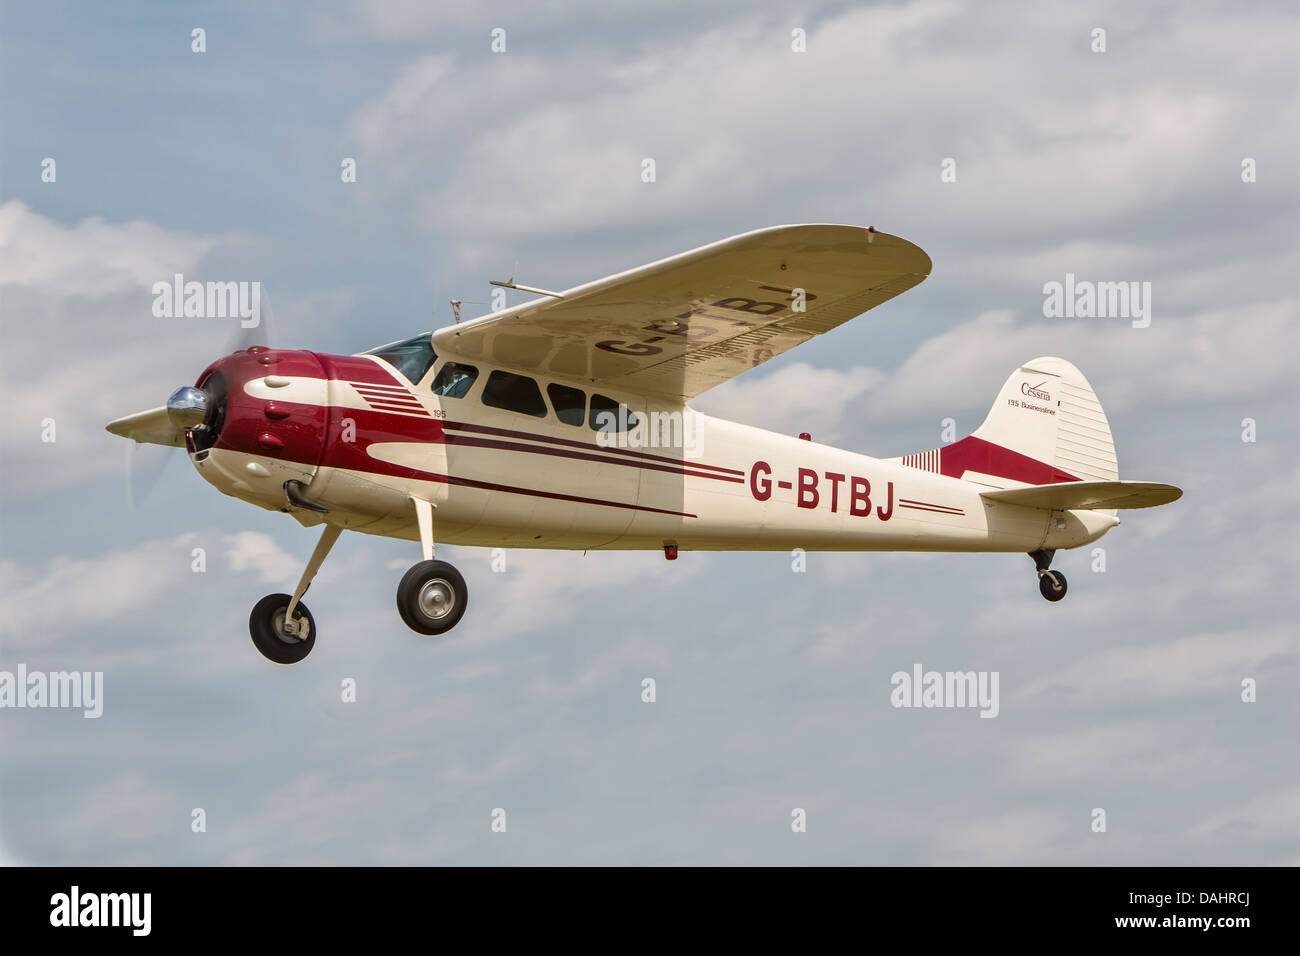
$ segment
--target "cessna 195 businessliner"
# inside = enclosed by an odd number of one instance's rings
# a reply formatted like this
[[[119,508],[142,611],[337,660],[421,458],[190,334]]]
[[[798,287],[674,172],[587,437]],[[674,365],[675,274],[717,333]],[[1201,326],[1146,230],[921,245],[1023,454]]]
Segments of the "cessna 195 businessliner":
[[[200,475],[224,493],[323,529],[295,592],[266,596],[253,608],[249,627],[257,649],[278,664],[302,661],[315,643],[317,627],[301,597],[343,529],[420,541],[423,555],[397,586],[397,607],[406,625],[423,634],[444,634],[460,620],[467,606],[467,586],[457,569],[434,557],[436,543],[517,548],[662,550],[670,560],[681,550],[785,550],[1025,552],[1033,559],[1043,597],[1055,602],[1066,594],[1066,578],[1049,566],[1055,551],[1090,544],[1119,523],[1115,510],[1166,505],[1182,495],[1172,485],[1120,480],[1112,437],[1102,406],[1081,372],[1061,357],[1034,358],[1012,371],[980,428],[953,444],[896,458],[880,459],[695,413],[686,404],[697,395],[891,299],[924,280],[932,262],[916,244],[872,229],[839,225],[791,225],[753,231],[558,293],[544,293],[520,305],[353,356],[253,347],[220,358],[160,407],[113,421],[107,430],[134,441],[184,447]]]

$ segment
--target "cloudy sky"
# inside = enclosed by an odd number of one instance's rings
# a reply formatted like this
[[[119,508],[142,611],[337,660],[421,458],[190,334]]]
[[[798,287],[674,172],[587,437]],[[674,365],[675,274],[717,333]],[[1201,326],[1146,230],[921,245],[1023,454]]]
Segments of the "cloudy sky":
[[[753,3],[515,4],[387,2],[77,5],[0,5],[0,457],[0,669],[103,671],[104,716],[57,710],[0,711],[0,860],[42,863],[491,863],[1294,864],[1300,861],[1297,629],[1300,433],[1297,375],[1297,14],[1293,3]],[[102,431],[107,420],[160,403],[234,341],[230,321],[154,318],[150,286],[171,276],[262,281],[271,305],[273,345],[350,353],[451,322],[447,298],[484,302],[494,277],[559,289],[753,228],[792,221],[869,224],[919,243],[935,260],[931,279],[876,311],[698,399],[700,410],[886,457],[935,447],[946,417],[964,434],[977,427],[1009,371],[1034,355],[1061,354],[1084,370],[1110,415],[1123,477],[1178,483],[1187,493],[1174,507],[1130,514],[1104,541],[1104,573],[1088,550],[1057,556],[1072,585],[1063,604],[1042,601],[1024,555],[811,555],[802,574],[785,554],[511,553],[501,574],[481,549],[440,549],[469,580],[471,609],[447,639],[417,638],[398,619],[392,593],[417,546],[352,534],[339,541],[310,595],[321,638],[306,663],[277,668],[247,638],[247,611],[265,593],[290,590],[317,537],[291,520],[220,496],[177,454],[139,507],[127,507],[125,443]],[[999,673],[1000,714],[892,708],[890,675],[914,667]],[[1044,318],[1043,285],[1065,277],[1152,283],[1152,321]],[[356,159],[357,183],[341,182],[343,159]],[[507,811],[507,832],[491,832],[493,808]],[[807,833],[791,832],[793,809],[807,811]]]

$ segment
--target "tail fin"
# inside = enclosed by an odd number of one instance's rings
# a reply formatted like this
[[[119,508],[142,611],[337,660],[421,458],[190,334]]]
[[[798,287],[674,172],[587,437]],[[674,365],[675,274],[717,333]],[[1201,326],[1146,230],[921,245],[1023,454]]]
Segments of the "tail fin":
[[[1078,481],[1117,481],[1117,460],[1109,425],[1098,398],[1080,371],[1072,363],[1057,357],[1040,357],[1024,364],[1007,379],[983,424],[970,436],[936,450],[898,459],[904,464],[1000,488]]]

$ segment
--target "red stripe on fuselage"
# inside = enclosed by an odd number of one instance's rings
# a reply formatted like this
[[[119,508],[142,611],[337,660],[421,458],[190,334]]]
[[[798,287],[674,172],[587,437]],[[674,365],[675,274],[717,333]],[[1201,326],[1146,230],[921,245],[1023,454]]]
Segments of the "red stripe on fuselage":
[[[945,507],[936,507],[914,504],[905,504],[899,501],[899,507],[912,510],[920,510],[928,512],[957,516],[964,515],[964,511],[957,509],[952,509]]]
[[[595,445],[590,443],[527,432],[469,423],[457,422],[447,420],[444,425],[449,429],[515,438],[519,438],[584,449],[599,453],[617,455],[666,463],[698,470],[706,470],[743,477],[745,472],[720,466],[716,466],[628,449]]]
[[[941,474],[960,479],[967,470],[1037,485],[1076,481],[1080,479],[1053,466],[974,436],[969,436],[940,449]]]
[[[692,470],[682,467],[672,467],[647,462],[607,457],[563,448],[548,448],[489,438],[478,438],[461,435],[444,434],[444,443],[454,445],[516,451],[604,463],[660,472],[739,483],[743,483],[745,478]]]
[[[363,396],[377,398],[394,399],[414,402],[418,400],[408,391],[403,389],[380,389],[376,387],[354,385],[353,389]]]
[[[335,439],[325,443],[325,451],[319,462],[321,466],[411,480],[417,480],[601,506],[681,517],[697,518],[694,514],[596,498],[490,482],[399,465],[371,456],[367,450],[370,445],[384,443],[414,443],[439,444],[445,441],[442,423],[438,420],[341,407],[339,411],[355,420],[358,440],[350,442]],[[249,444],[245,447],[225,446],[272,459],[313,463],[314,455],[302,456]],[[290,413],[289,419],[312,419],[320,413],[320,406],[281,402],[276,404]],[[521,446],[529,451],[544,453],[548,450]]]
[[[945,506],[932,503],[909,499],[899,499],[899,505],[905,507],[916,507],[943,511],[947,511],[960,514],[964,514],[964,510],[951,506]]]

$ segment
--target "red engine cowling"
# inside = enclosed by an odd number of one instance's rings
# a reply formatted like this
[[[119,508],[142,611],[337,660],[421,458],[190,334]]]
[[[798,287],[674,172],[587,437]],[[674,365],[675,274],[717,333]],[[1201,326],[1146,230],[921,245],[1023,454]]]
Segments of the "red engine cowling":
[[[187,433],[187,447],[202,476],[226,493],[277,510],[287,506],[285,482],[293,481],[304,487],[311,483],[324,454],[329,424],[326,372],[313,352],[255,347],[224,357],[206,368],[195,384],[208,398],[208,412],[203,426]]]

